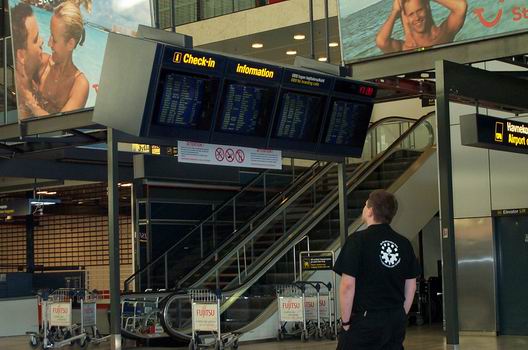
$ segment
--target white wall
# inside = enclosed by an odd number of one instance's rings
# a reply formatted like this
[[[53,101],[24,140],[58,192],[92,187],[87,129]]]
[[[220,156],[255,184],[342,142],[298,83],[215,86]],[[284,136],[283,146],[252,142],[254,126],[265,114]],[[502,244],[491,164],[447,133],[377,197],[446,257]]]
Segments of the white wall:
[[[16,298],[0,299],[0,337],[7,336],[25,335],[27,331],[34,332],[38,332],[38,320],[37,297],[29,297],[27,298]]]

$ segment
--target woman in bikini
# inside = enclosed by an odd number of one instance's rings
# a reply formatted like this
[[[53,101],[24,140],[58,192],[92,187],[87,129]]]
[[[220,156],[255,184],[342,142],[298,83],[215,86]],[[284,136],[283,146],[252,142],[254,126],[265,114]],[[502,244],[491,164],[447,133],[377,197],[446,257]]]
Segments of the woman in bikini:
[[[43,54],[37,93],[35,100],[30,106],[34,116],[40,116],[80,109],[85,107],[89,91],[89,83],[85,76],[75,65],[72,58],[73,51],[78,45],[82,45],[85,39],[85,34],[83,20],[79,7],[72,2],[66,1],[55,8],[50,25],[51,34],[48,44],[52,52],[51,56]]]

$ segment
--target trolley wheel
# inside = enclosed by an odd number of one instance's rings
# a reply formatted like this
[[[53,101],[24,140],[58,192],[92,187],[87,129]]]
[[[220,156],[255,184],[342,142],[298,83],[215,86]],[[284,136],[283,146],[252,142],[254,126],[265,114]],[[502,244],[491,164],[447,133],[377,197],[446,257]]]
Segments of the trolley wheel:
[[[333,330],[334,329],[328,328],[325,335],[327,339],[334,340],[336,339],[336,337]]]
[[[279,329],[277,335],[277,341],[282,341],[284,339],[284,335],[281,329]]]
[[[38,337],[34,335],[31,335],[30,338],[29,343],[32,348],[36,348],[40,345],[40,341]]]
[[[308,341],[308,338],[309,336],[305,330],[303,330],[301,334],[301,341],[304,342]]]
[[[89,337],[85,337],[83,338],[78,339],[78,344],[81,349],[86,349],[90,341]]]
[[[417,315],[416,318],[416,325],[418,326],[422,326],[424,323],[424,319],[421,315]]]
[[[317,328],[316,333],[316,337],[318,340],[322,340],[324,336],[323,331],[321,328]]]
[[[239,346],[238,340],[239,339],[235,340],[231,346],[231,349],[233,350],[237,350]]]

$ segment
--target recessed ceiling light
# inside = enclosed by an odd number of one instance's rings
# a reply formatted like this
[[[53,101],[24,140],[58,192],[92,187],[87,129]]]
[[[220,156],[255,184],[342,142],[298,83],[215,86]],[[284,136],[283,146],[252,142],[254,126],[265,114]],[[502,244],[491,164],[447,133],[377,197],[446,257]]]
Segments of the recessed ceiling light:
[[[252,48],[262,48],[263,46],[263,44],[261,43],[253,43],[252,46]]]
[[[329,45],[329,47],[335,47],[339,46],[339,43],[337,42],[330,42]]]
[[[421,78],[428,78],[430,77],[429,73],[426,72],[422,72],[420,75]]]
[[[325,62],[327,61],[327,57],[320,57],[319,56],[318,61]]]
[[[303,34],[296,34],[295,36],[294,34],[294,39],[297,40],[301,40],[305,39],[305,35]]]
[[[296,55],[297,53],[297,51],[293,50],[290,50],[286,51],[286,54],[289,55]]]

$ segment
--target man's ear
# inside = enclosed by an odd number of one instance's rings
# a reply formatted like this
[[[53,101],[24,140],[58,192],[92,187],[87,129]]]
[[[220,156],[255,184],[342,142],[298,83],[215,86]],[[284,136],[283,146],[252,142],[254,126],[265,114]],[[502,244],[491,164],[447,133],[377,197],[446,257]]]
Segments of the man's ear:
[[[23,66],[25,63],[25,53],[26,55],[25,49],[17,49],[16,52],[16,61],[17,63],[21,63]]]

